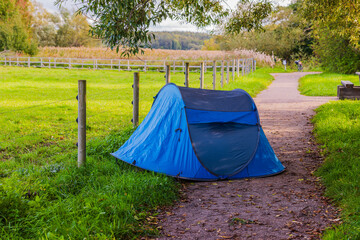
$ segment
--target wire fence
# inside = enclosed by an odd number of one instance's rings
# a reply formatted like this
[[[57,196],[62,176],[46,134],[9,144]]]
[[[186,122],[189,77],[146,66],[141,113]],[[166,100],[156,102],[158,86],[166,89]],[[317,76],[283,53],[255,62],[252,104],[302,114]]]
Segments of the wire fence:
[[[62,144],[60,142],[74,143],[73,149],[77,141],[78,128],[77,119],[78,115],[77,104],[77,96],[72,97],[60,99],[45,103],[8,110],[0,111],[0,117],[7,118],[4,122],[9,121],[22,122],[21,118],[24,112],[30,116],[30,120],[23,120],[34,124],[32,126],[22,127],[16,132],[5,131],[0,135],[0,139],[4,140],[7,142],[0,144],[0,157],[10,158],[11,153],[6,149],[16,149],[17,143],[23,141],[23,150],[27,151],[38,146],[46,146],[50,141],[57,142],[56,145]],[[158,67],[159,69],[172,70],[172,72],[178,72],[184,70],[185,75],[193,69],[199,67],[200,79],[200,87],[209,86],[201,82],[204,81],[204,71],[211,69],[213,74],[213,87],[215,90],[216,75],[220,73],[221,81],[221,85],[228,83],[231,77],[248,74],[256,69],[256,62],[252,59],[235,59],[230,61],[208,61],[200,62],[199,66],[195,65],[186,64],[186,61],[172,61],[173,65],[167,65],[168,61],[163,62],[165,65],[148,65],[149,62],[142,63],[145,65],[133,64],[140,61],[133,61],[127,60],[125,70],[135,71],[135,67],[139,67],[144,71]],[[124,122],[128,122],[130,127],[131,111],[131,98],[124,109],[119,108],[123,103],[117,105],[118,108],[110,108],[106,104],[101,108],[93,108],[85,118],[93,121],[85,128],[92,128],[88,137],[91,139],[105,133],[101,129],[107,129],[124,126]],[[59,65],[59,59],[55,58],[52,59],[36,58],[7,57],[0,59],[0,65],[9,66],[32,67],[65,68],[71,69],[80,68],[84,68],[90,65],[80,64],[76,64],[70,59],[68,62],[62,61],[62,65]],[[109,89],[111,90],[97,91],[86,96],[87,100],[90,104],[103,100],[108,103],[118,101],[115,99],[109,98],[109,96],[117,96],[113,93],[119,94],[119,89]],[[110,65],[99,61],[95,59],[91,65],[96,62],[95,69],[111,69],[116,70],[114,62],[110,60]],[[54,108],[56,112],[48,113],[46,107],[51,106],[63,106],[72,106],[66,113],[61,111],[61,108]],[[37,116],[43,114],[45,116],[41,121],[34,120]],[[170,82],[170,74],[165,74],[166,80],[163,84]],[[117,70],[123,70],[119,59],[117,63]],[[127,118],[120,120],[114,120],[114,116],[118,117]],[[108,118],[110,113],[113,118]],[[62,148],[62,152],[66,148]]]

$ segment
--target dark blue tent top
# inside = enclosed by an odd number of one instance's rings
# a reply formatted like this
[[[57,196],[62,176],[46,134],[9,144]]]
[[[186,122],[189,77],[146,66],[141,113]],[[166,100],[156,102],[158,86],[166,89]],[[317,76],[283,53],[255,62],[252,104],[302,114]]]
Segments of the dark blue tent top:
[[[167,84],[159,92],[154,101],[152,108],[144,120],[125,144],[112,155],[126,162],[145,169],[181,178],[200,180],[233,179],[239,178],[269,176],[283,171],[284,167],[276,157],[260,125],[259,117],[256,106],[252,98],[245,91],[238,89],[231,91],[219,91],[179,87],[174,84]]]

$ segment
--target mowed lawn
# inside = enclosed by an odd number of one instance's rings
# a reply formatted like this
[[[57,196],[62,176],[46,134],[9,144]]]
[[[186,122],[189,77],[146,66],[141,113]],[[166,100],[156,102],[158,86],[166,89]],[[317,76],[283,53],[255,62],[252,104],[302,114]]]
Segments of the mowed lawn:
[[[13,67],[0,67],[0,235],[2,239],[132,239],[141,236],[153,236],[159,233],[156,216],[159,207],[171,204],[178,196],[179,184],[172,178],[150,172],[144,171],[117,161],[109,154],[116,150],[126,141],[133,131],[130,121],[132,117],[132,93],[133,73],[113,71],[36,69]],[[77,82],[80,78],[87,80],[87,166],[79,169],[76,166],[77,118]],[[165,84],[164,73],[154,72],[140,73],[140,115],[141,121],[150,109],[155,95]],[[231,79],[224,89],[243,88],[254,96],[272,82],[273,78],[268,74],[266,69],[262,69],[247,76]],[[171,82],[182,86],[184,82],[184,73],[171,74]],[[190,87],[199,87],[199,73],[190,73]],[[212,88],[212,73],[205,73],[205,88]],[[220,90],[220,72],[217,76],[217,85]]]
[[[337,85],[341,85],[341,81],[350,81],[357,85],[358,87],[359,83],[359,77],[356,75],[350,75],[331,73],[323,73],[319,74],[313,74],[307,75],[301,78],[299,82],[299,90],[301,94],[308,96],[337,96]]]

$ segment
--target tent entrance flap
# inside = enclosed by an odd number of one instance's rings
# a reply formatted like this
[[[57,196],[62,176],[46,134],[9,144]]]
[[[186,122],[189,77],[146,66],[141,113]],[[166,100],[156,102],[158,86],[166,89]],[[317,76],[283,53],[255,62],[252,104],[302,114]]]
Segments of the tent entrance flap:
[[[203,166],[211,173],[217,176],[231,176],[237,173],[246,167],[251,160],[256,151],[259,140],[259,126],[244,125],[237,123],[203,123],[199,124],[189,124],[190,136],[195,153]]]

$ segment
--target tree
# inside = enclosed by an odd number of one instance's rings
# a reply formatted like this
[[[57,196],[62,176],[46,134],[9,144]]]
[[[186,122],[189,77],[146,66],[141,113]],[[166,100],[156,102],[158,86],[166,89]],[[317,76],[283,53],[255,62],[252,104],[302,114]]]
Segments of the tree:
[[[315,40],[313,47],[315,52],[321,61],[322,67],[329,71],[341,73],[353,73],[360,69],[360,1],[336,0],[329,1],[321,0],[303,0],[302,9],[303,16],[310,24],[312,28],[312,33]]]
[[[212,39],[206,40],[204,42],[204,47],[203,45],[202,50],[220,50],[220,45],[217,43],[216,42],[214,38],[210,38]]]
[[[88,35],[90,28],[89,24],[87,21],[86,17],[81,14],[72,13],[66,9],[61,9],[60,13],[61,15],[62,23],[58,25],[58,29],[56,34],[55,41],[56,46],[65,47],[77,47],[84,46],[88,45],[91,39]]]
[[[11,50],[19,52],[24,52],[33,55],[37,52],[37,48],[36,43],[32,37],[31,22],[31,3],[27,0],[2,0],[0,3],[0,51]]]
[[[34,31],[34,35],[37,39],[38,44],[42,47],[47,46],[56,46],[56,44],[55,40],[60,21],[60,17],[57,15],[48,12],[47,10],[43,8],[41,4],[35,2],[34,7],[34,13],[32,25],[33,31]]]
[[[90,46],[97,45],[96,40],[90,37],[89,34],[90,26],[85,16],[81,14],[77,14],[64,8],[60,8],[60,13],[56,13],[54,14],[50,13],[43,8],[41,4],[35,3],[34,12],[32,22],[32,26],[34,33],[40,47],[47,46],[71,47]]]
[[[220,24],[229,13],[222,5],[222,0],[179,0],[175,1],[169,0],[71,0],[81,7],[79,11],[93,20],[93,25],[91,31],[92,36],[101,38],[106,45],[119,51],[120,47],[124,47],[123,54],[127,55],[139,53],[140,48],[149,47],[154,36],[153,34],[149,33],[149,27],[158,24],[166,19],[180,20],[191,23],[199,27],[203,27],[212,24]],[[248,15],[235,14],[234,17],[246,18],[248,21],[230,21],[226,28],[232,32],[236,32],[245,29],[249,30],[257,28],[262,19],[269,11],[270,4],[268,0],[241,0],[244,4],[258,2],[247,9],[252,13]],[[60,4],[67,0],[57,0],[57,4]],[[249,20],[253,24],[248,24]]]
[[[294,4],[286,7],[279,6],[274,9],[271,15],[263,20],[262,31],[243,31],[239,34],[227,34],[215,36],[213,39],[214,43],[218,45],[221,50],[248,49],[266,53],[270,55],[275,53],[275,56],[289,60],[294,57],[306,57],[312,55],[312,51],[311,46],[312,40],[307,31],[307,26],[301,23],[301,19]],[[211,43],[207,41],[206,46]]]
[[[333,34],[340,36],[343,38],[348,39],[350,44],[356,49],[360,52],[360,1],[348,0],[334,0],[330,1],[324,0],[303,0],[303,4],[302,7],[304,15],[310,22],[320,29],[324,27],[328,28]]]

